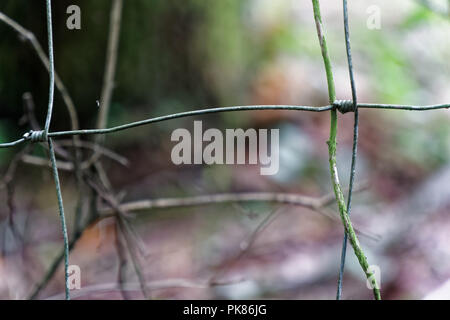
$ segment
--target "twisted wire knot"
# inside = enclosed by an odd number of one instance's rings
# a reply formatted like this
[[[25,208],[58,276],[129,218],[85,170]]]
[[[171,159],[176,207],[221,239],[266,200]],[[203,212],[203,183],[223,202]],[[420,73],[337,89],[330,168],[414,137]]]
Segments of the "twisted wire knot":
[[[333,104],[334,108],[335,106],[337,110],[343,114],[347,113],[348,112],[354,112],[355,110],[354,104],[352,100],[336,100]]]
[[[46,142],[47,140],[47,132],[46,134],[45,130],[37,131],[30,130],[30,131],[24,134],[23,137],[24,139],[29,140],[34,143],[39,142]]]

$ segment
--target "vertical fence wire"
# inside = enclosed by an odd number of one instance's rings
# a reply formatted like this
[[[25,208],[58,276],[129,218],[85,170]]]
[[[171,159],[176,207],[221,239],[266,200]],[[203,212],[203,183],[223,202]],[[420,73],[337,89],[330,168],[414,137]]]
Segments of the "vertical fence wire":
[[[348,63],[348,68],[351,87],[354,116],[353,144],[352,149],[351,171],[350,176],[348,196],[347,207],[347,214],[350,215],[351,211],[352,195],[356,170],[356,163],[358,139],[359,119],[356,88],[354,77],[352,58],[351,50],[350,37],[348,18],[348,9],[347,0],[343,0],[344,31],[345,35],[346,50]],[[340,301],[342,294],[343,278],[345,265],[347,246],[348,236],[347,232],[344,232],[344,237],[342,245],[340,267],[339,272],[336,299]]]
[[[64,242],[64,253],[65,295],[65,299],[70,301],[69,278],[68,270],[69,266],[69,247],[66,223],[65,218],[63,202],[55,153],[52,139],[48,137],[48,133],[50,126],[53,108],[54,92],[54,82],[55,80],[53,44],[52,19],[51,10],[51,0],[46,0],[47,25],[48,37],[49,75],[50,74],[48,107],[44,131],[41,134],[40,140],[47,141],[49,148],[49,152],[56,189],[61,226]]]
[[[60,184],[53,143],[51,138],[49,138],[48,141],[53,174],[55,183],[57,196],[58,200],[58,204],[61,226],[63,236],[64,246],[64,263],[65,285],[65,299],[70,300],[69,276],[68,272],[69,264],[69,243],[64,210],[62,194]]]
[[[52,115],[53,110],[54,90],[54,84],[55,78],[54,73],[54,65],[53,42],[52,19],[51,4],[51,0],[46,0],[47,29],[48,44],[49,72],[49,89],[48,108],[47,113],[44,130],[45,132],[45,137],[47,137],[49,131]]]

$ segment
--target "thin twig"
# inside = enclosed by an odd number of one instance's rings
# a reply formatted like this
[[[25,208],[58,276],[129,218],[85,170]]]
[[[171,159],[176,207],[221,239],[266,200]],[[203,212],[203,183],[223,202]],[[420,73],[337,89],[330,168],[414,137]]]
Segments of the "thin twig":
[[[184,207],[205,205],[234,202],[271,202],[302,206],[312,209],[324,206],[324,201],[320,198],[309,197],[296,194],[276,193],[266,193],[257,192],[253,193],[230,193],[210,195],[205,195],[180,198],[167,198],[140,200],[121,204],[120,208],[126,212],[164,208]],[[112,215],[115,210],[106,208],[99,211],[103,215]],[[327,195],[327,201],[329,198]]]
[[[20,160],[24,163],[29,165],[43,167],[52,167],[52,164],[50,160],[42,157],[30,155],[31,154],[26,154],[22,156]],[[68,171],[73,171],[74,168],[73,163],[56,160],[56,163],[59,170]]]
[[[48,159],[42,158],[42,157],[25,154],[19,159],[24,163],[37,166],[45,166],[43,167],[52,166]],[[126,167],[128,166],[128,160],[125,158],[105,148],[101,147],[99,149],[99,154],[107,157]],[[62,161],[57,160],[57,164],[59,169],[66,171],[74,171],[74,165],[72,162]],[[90,163],[86,162],[82,162],[80,166],[81,170],[84,170],[90,168]],[[96,144],[92,144],[95,146],[77,144],[78,147],[83,147],[91,149],[95,148]],[[73,141],[69,142],[73,145]]]
[[[74,144],[72,140],[58,140],[58,145],[62,147],[85,148],[83,149],[97,150],[101,155],[111,159],[122,165],[126,167],[129,166],[129,162],[127,158],[105,147],[93,142],[87,141],[82,140],[78,141]],[[85,169],[89,167],[88,161],[81,162],[81,169]]]
[[[128,217],[128,213],[120,207],[116,199],[112,194],[110,190],[106,193],[94,182],[90,180],[87,180],[88,186],[89,184],[96,193],[105,201],[110,208],[114,210],[115,214],[116,223],[118,223],[120,233],[123,237],[127,246],[136,274],[141,285],[141,289],[144,297],[148,299],[148,294],[146,286],[145,278],[142,272],[142,269],[135,251],[136,246],[134,240],[130,235],[131,234],[130,230],[127,226],[126,218]],[[105,186],[102,187],[106,188]]]
[[[110,16],[110,22],[106,56],[105,69],[100,104],[100,108],[96,128],[102,129],[106,127],[107,121],[107,117],[109,112],[112,94],[114,87],[114,80],[117,62],[118,49],[121,21],[121,17],[123,2],[122,0],[114,0],[112,4]]]
[[[125,290],[126,280],[126,271],[127,261],[125,253],[125,247],[117,220],[115,220],[115,243],[118,259],[118,263],[117,280],[123,300],[129,300],[128,292]]]
[[[270,193],[256,192],[254,193],[231,193],[210,195],[206,195],[178,198],[166,198],[141,200],[125,203],[118,205],[120,209],[126,212],[148,211],[154,209],[187,208],[185,207],[196,206],[210,205],[222,203],[253,202],[269,202],[294,206],[301,206],[307,208],[335,221],[340,222],[339,216],[332,211],[327,211],[323,209],[335,201],[334,194],[331,194],[316,198],[296,194],[278,193]],[[115,215],[116,210],[112,208],[99,208],[99,214],[103,217],[107,218]],[[356,232],[369,238],[376,241],[380,239],[377,236],[355,227]],[[363,190],[360,186],[356,191]]]
[[[35,106],[32,94],[29,92],[25,92],[22,96],[22,97],[24,104],[24,108],[25,116],[29,125],[32,130],[40,130],[40,128],[34,112]]]
[[[108,39],[105,63],[105,68],[100,103],[100,108],[97,119],[96,128],[101,129],[105,128],[107,124],[107,121],[110,108],[112,95],[115,84],[114,81],[117,64],[118,50],[123,2],[122,0],[114,0],[111,7]],[[100,152],[95,148],[93,153],[87,161],[89,166],[96,162],[100,156]],[[98,145],[105,141],[98,135],[95,140]]]
[[[140,285],[143,296],[147,299],[149,297],[147,285],[144,274],[143,274],[141,266],[133,246],[133,240],[130,236],[130,234],[127,230],[125,224],[125,217],[121,214],[120,209],[117,209],[118,215],[115,220],[119,223],[119,228],[125,240],[131,259],[136,274]]]

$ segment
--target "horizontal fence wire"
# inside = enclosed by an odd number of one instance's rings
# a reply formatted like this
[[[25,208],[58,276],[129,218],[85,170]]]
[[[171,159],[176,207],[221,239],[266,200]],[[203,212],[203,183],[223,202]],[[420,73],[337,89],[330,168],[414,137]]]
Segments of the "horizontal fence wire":
[[[165,115],[125,124],[109,128],[99,129],[89,129],[49,132],[47,136],[52,138],[80,135],[86,135],[107,134],[129,129],[154,123],[187,117],[197,116],[217,113],[247,111],[270,110],[300,111],[319,112],[324,112],[329,111],[335,108],[342,113],[351,112],[348,107],[348,101],[344,100],[339,100],[330,105],[318,107],[310,106],[284,105],[254,105],[240,106],[222,107],[202,109]],[[443,109],[450,109],[450,104],[442,104],[418,106],[414,105],[386,104],[358,103],[356,108],[371,109],[400,110],[413,111],[423,111]],[[38,142],[32,140],[29,131],[23,137],[15,141],[0,144],[0,148],[7,148],[19,145],[27,141]]]

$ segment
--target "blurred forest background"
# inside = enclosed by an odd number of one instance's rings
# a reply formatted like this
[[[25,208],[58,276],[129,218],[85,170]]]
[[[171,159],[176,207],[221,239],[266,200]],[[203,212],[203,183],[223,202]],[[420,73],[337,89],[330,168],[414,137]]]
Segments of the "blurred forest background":
[[[254,104],[327,105],[327,85],[310,2],[306,0],[124,0],[117,66],[108,127],[160,115],[209,107]],[[266,203],[236,203],[180,208],[137,211],[130,221],[143,251],[138,256],[151,299],[271,298],[302,299],[334,299],[343,233],[341,222],[307,208]],[[127,167],[107,158],[101,159],[114,191],[122,202],[232,192],[283,192],[318,197],[332,193],[326,143],[329,132],[329,114],[288,111],[259,111],[220,114],[174,120],[112,134],[105,137],[105,146],[128,160]],[[381,267],[382,296],[387,299],[421,299],[425,297],[450,297],[450,114],[448,110],[422,112],[362,110],[356,181],[363,188],[355,194],[352,215],[370,263]],[[374,0],[349,2],[349,15],[358,101],[420,105],[450,102],[450,1]],[[49,168],[21,162],[11,183],[3,183],[0,192],[0,299],[24,299],[42,278],[62,246],[54,184]],[[52,2],[56,69],[73,100],[83,129],[95,127],[104,74],[111,0],[60,0]],[[280,172],[274,176],[261,176],[257,165],[174,166],[170,159],[172,131],[177,128],[192,129],[194,120],[203,120],[205,126],[219,128],[280,128]],[[29,44],[0,20],[0,142],[12,141],[30,129],[24,118],[24,93],[32,94],[37,122],[43,126],[48,96],[48,73]],[[125,296],[117,288],[119,263],[112,220],[105,219],[86,230],[71,253],[70,263],[80,266],[82,290],[71,293],[78,298],[119,299]],[[351,98],[346,60],[341,1],[323,0],[321,4],[339,100]],[[1,0],[0,11],[34,33],[47,53],[45,1]],[[350,170],[353,114],[339,115],[338,163],[342,184],[346,187]],[[372,298],[363,274],[350,247],[344,282],[343,299]],[[70,236],[79,192],[73,173],[60,170]],[[127,298],[143,298],[130,257],[125,257],[121,275],[128,285]],[[56,91],[52,131],[70,129],[70,121],[60,93]],[[62,266],[38,297],[62,297],[64,281]],[[66,29],[67,7],[73,3],[81,7],[81,30]],[[0,150],[0,173],[4,177],[12,160],[22,147]],[[381,9],[381,29],[369,30],[367,9],[374,4]],[[45,149],[36,144],[27,154],[45,157]],[[326,209],[333,215],[338,215],[334,203]],[[90,150],[83,150],[83,155],[88,158]]]

